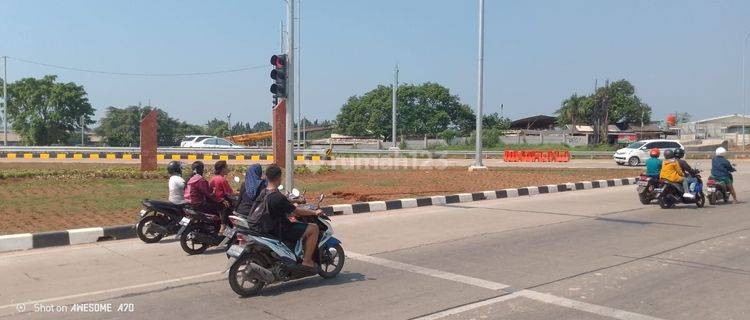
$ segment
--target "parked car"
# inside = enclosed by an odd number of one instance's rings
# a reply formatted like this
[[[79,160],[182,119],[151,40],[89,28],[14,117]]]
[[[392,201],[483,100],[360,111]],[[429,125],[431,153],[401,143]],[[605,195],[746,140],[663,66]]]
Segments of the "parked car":
[[[613,156],[614,161],[619,165],[627,164],[633,166],[644,164],[649,157],[649,150],[653,148],[659,148],[661,152],[661,157],[663,160],[663,152],[666,150],[674,150],[680,148],[684,148],[678,141],[655,139],[653,140],[645,140],[634,142],[624,148],[617,150]]]
[[[208,135],[188,135],[184,137],[180,143],[180,147],[193,147],[193,144],[197,143],[209,138],[216,138],[216,137]]]
[[[209,137],[211,138],[203,139],[200,141],[193,143],[188,147],[193,148],[211,148],[232,149],[242,149],[243,147],[235,144],[225,139],[221,138],[213,137]]]

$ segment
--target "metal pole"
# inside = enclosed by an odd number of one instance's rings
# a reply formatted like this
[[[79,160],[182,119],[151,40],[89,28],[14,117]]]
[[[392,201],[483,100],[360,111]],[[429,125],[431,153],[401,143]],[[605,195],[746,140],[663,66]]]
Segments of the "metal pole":
[[[742,87],[743,109],[743,116],[741,117],[742,125],[742,146],[741,150],[745,151],[746,140],[745,124],[747,113],[746,77],[746,54],[745,50],[747,41],[750,36],[750,31],[745,36],[742,45]]]
[[[395,67],[394,78],[394,83],[392,91],[392,147],[395,148],[397,147],[396,137],[397,119],[397,110],[396,112],[397,104],[398,77],[399,69],[397,63]]]
[[[8,146],[8,130],[7,125],[8,127],[7,114],[7,76],[7,56],[3,56],[4,64],[3,88],[3,120],[4,124],[3,128],[4,136],[4,146]]]
[[[228,133],[228,135],[232,136],[231,119],[231,114],[230,112],[227,116]]]
[[[288,33],[287,44],[287,54],[289,65],[287,68],[288,72],[287,79],[288,86],[286,102],[286,132],[285,136],[286,140],[285,169],[285,184],[287,190],[291,190],[294,186],[294,166],[293,159],[294,161],[293,135],[295,100],[295,58],[294,60],[295,36],[294,22],[295,20],[295,0],[289,0],[287,8],[287,29]]]
[[[484,42],[484,0],[479,0],[479,35],[478,70],[477,108],[476,121],[476,151],[475,162],[473,166],[475,168],[483,168],[482,157],[482,129],[483,107],[483,64]]]
[[[280,53],[283,53],[285,49],[284,47],[285,39],[285,31],[284,22],[282,21],[280,21]]]
[[[298,69],[296,74],[298,99],[297,100],[297,109],[298,113],[297,122],[298,122],[297,129],[297,147],[302,148],[301,144],[302,126],[302,122],[301,101],[302,103],[301,86],[302,88],[300,73],[301,75],[301,46],[302,42],[301,31],[301,1],[298,6],[299,15],[297,25],[298,31],[297,35],[299,39],[298,49],[297,66]]]
[[[81,132],[81,146],[85,146],[84,131],[84,117],[83,114],[80,118]]]

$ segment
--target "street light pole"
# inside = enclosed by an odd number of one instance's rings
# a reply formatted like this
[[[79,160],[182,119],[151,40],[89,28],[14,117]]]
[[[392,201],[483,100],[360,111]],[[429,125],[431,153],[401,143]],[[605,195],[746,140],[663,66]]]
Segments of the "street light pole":
[[[748,38],[750,38],[750,31],[745,36],[742,45],[742,87],[743,109],[743,114],[741,119],[742,123],[742,151],[745,151],[746,139],[745,123],[747,114],[747,110],[746,79],[746,53],[745,51]]]
[[[4,146],[8,146],[8,132],[7,125],[8,127],[7,116],[7,60],[7,56],[3,56],[4,64],[3,88],[3,120],[4,124],[3,128],[4,138]]]
[[[286,48],[288,61],[287,72],[287,86],[286,109],[286,128],[285,137],[286,141],[285,150],[285,187],[290,191],[294,185],[294,149],[293,145],[294,137],[294,131],[295,87],[295,32],[294,24],[295,18],[295,0],[288,0],[287,13],[287,29],[288,35]]]
[[[392,92],[392,148],[396,149],[397,145],[396,139],[397,117],[397,113],[396,109],[397,103],[398,78],[399,69],[398,71],[398,66],[396,64],[394,74],[394,82]]]
[[[486,168],[482,162],[482,134],[483,102],[483,65],[484,43],[484,0],[479,0],[479,39],[478,62],[478,78],[477,101],[476,128],[476,141],[475,162],[469,169],[470,171],[479,170],[485,170]]]

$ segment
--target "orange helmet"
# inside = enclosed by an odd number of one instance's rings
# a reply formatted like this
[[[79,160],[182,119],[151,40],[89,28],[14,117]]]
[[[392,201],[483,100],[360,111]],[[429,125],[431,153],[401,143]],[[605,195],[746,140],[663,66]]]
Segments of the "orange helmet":
[[[652,148],[649,153],[651,157],[659,157],[660,153],[660,150],[657,148]]]

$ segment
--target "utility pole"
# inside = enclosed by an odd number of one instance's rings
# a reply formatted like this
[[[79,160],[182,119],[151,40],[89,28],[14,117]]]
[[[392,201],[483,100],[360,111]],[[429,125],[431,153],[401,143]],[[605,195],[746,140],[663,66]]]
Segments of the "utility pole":
[[[488,169],[482,164],[482,140],[483,98],[483,65],[484,43],[484,0],[479,0],[479,39],[478,62],[478,77],[477,100],[476,129],[476,147],[475,163],[469,167],[469,171],[482,170]]]
[[[8,137],[7,106],[7,78],[7,56],[3,56],[4,64],[3,88],[3,120],[4,124],[3,128],[4,136],[4,146],[8,146]]]
[[[85,124],[84,121],[84,115],[80,116],[81,135],[81,146],[85,146],[84,129]]]
[[[285,137],[286,141],[285,150],[285,183],[287,190],[291,190],[294,186],[294,157],[293,138],[295,99],[295,62],[295,30],[294,26],[295,20],[295,0],[289,0],[287,3],[287,28],[288,32],[287,43],[287,57],[289,65],[287,67],[288,72],[287,77],[287,83],[292,84],[287,88],[286,109],[286,132]]]
[[[392,90],[392,148],[395,149],[397,148],[396,130],[397,126],[397,101],[398,79],[398,75],[399,71],[398,66],[396,63],[394,73],[394,82]]]
[[[302,11],[300,2],[298,6],[299,17],[297,23],[298,33],[297,35],[299,39],[298,49],[297,70],[296,78],[297,82],[297,91],[298,95],[297,104],[298,115],[297,120],[298,124],[297,129],[297,144],[298,148],[304,148],[301,146],[302,130],[302,113],[301,109],[302,101],[302,96],[301,69],[301,63],[302,59],[301,50],[302,46],[301,27],[301,15]]]
[[[227,116],[228,133],[231,137],[232,134],[231,119],[231,114],[230,112]]]

